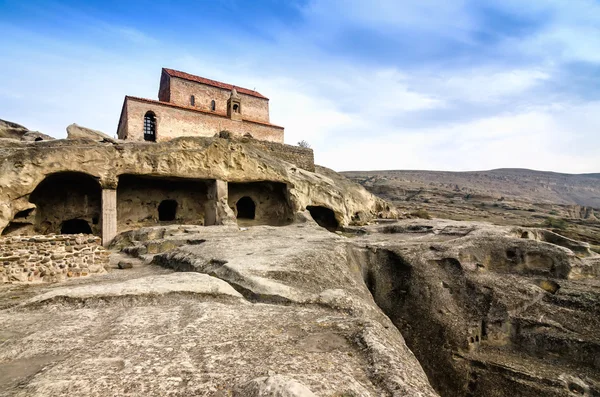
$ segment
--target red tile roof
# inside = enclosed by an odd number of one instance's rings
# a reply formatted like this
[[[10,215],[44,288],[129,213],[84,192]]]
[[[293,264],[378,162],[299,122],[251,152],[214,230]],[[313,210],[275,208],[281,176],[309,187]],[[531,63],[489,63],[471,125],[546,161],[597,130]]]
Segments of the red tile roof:
[[[186,106],[175,104],[170,102],[166,102],[143,98],[130,96],[125,97],[124,107],[126,101],[130,99],[144,102],[154,104],[172,107],[187,110],[193,111],[210,115],[220,117],[228,118],[227,114],[218,112],[207,111],[196,107]],[[272,127],[280,129],[284,129],[284,127],[273,124],[266,122],[243,118],[243,121]]]
[[[179,78],[203,84],[223,89],[230,91],[234,88],[240,93],[268,100],[269,99],[256,91],[213,80],[189,74],[184,72],[173,70],[174,69],[163,68],[162,70],[170,76]]]

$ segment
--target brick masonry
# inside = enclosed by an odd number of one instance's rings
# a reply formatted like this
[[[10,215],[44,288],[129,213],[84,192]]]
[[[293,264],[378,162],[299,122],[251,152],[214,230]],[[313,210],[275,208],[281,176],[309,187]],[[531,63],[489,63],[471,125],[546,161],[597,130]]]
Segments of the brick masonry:
[[[194,94],[195,102],[195,107],[201,110],[210,111],[211,100],[215,100],[216,107],[215,113],[227,114],[227,102],[230,96],[231,91],[192,82],[183,79],[175,78],[170,78],[170,102],[182,106],[192,106],[190,102],[190,96]],[[237,93],[241,97],[242,105],[242,117],[266,123],[269,123],[269,100],[263,99],[241,93]]]
[[[102,247],[100,238],[95,236],[79,234],[81,235],[51,235],[29,236],[14,236],[0,238],[0,282],[53,282],[62,281],[68,278],[87,276],[93,273],[105,273],[105,266],[109,264],[109,252]]]
[[[191,107],[184,108],[161,102],[131,97],[126,97],[118,133],[119,138],[131,141],[144,141],[143,132],[144,115],[150,110],[156,114],[156,140],[160,142],[183,136],[200,136],[211,137],[223,130],[227,130],[238,136],[249,134],[256,139],[283,143],[284,128],[268,124],[246,120],[240,121],[231,120],[224,114],[207,112]]]

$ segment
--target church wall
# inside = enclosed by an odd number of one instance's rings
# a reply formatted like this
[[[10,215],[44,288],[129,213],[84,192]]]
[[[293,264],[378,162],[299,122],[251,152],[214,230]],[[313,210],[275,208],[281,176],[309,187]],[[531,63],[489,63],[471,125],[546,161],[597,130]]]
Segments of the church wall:
[[[128,98],[126,106],[127,118],[127,139],[133,141],[143,141],[143,128],[144,116],[147,111],[153,111],[156,116],[157,129],[156,136],[157,141],[165,141],[182,136],[202,136],[211,137],[226,129],[236,136],[242,136],[248,133],[255,139],[283,143],[284,130],[282,128],[245,121],[235,121],[221,115],[204,113],[190,109],[182,109],[156,103]]]
[[[231,91],[174,77],[171,76],[169,86],[170,97],[170,102],[182,106],[191,106],[190,101],[190,96],[194,94],[195,100],[195,107],[207,111],[211,111],[210,106],[212,100],[215,100],[216,104],[215,113],[227,114],[227,101],[230,97]],[[242,117],[254,120],[269,123],[269,100],[263,99],[237,92],[242,101]],[[168,96],[164,94],[164,99]]]

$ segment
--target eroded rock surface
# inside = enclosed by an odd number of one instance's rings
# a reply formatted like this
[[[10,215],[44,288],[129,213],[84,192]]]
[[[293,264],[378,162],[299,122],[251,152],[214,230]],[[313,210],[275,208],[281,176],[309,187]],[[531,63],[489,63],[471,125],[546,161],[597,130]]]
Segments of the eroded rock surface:
[[[31,287],[6,285],[0,288],[0,336],[3,344],[0,350],[1,395],[13,396],[112,395],[195,395],[218,396],[242,395],[273,396],[437,396],[417,360],[406,346],[400,333],[376,305],[363,281],[361,267],[347,244],[348,239],[329,232],[309,220],[301,224],[282,227],[175,226],[147,228],[122,234],[114,245],[138,258],[140,263],[128,269],[113,269],[106,275],[61,284]],[[22,362],[41,363],[23,371]]]
[[[103,190],[116,190],[118,232],[161,223],[209,224],[207,212],[218,215],[220,224],[231,223],[239,213],[238,202],[246,196],[254,200],[255,210],[253,224],[289,224],[308,207],[330,210],[337,225],[363,224],[379,216],[394,217],[396,212],[383,201],[333,171],[320,167],[313,173],[281,159],[253,140],[191,137],[179,138],[160,143],[118,142],[96,132],[77,126],[69,126],[70,139],[45,142],[0,141],[0,231],[5,234],[35,234],[60,233],[65,221],[83,221],[93,234],[100,235]],[[227,182],[230,201],[211,192],[216,181]],[[177,214],[165,208],[164,215],[160,206],[174,204]],[[29,219],[22,218],[26,211]]]
[[[600,394],[600,290],[598,256],[586,249],[586,245],[537,229],[501,227],[484,224],[433,220],[429,221],[406,221],[396,225],[374,228],[382,233],[359,238],[364,244],[361,252],[366,271],[365,279],[377,303],[399,329],[427,373],[432,384],[442,396],[595,396]]]
[[[346,229],[344,237],[318,226],[307,216],[304,222],[282,227],[260,226],[255,227],[178,225],[144,228],[123,233],[113,242],[114,258],[107,274],[51,285],[5,285],[0,288],[0,396],[110,395],[307,396],[444,396],[453,397],[548,396],[597,396],[600,392],[600,280],[600,257],[586,249],[586,245],[538,229],[503,227],[474,222],[408,220]]]

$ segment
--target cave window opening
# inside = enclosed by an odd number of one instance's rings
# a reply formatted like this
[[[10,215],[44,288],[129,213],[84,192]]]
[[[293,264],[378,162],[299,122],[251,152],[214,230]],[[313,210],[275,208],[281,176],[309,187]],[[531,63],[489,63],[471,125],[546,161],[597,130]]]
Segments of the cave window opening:
[[[327,229],[328,230],[333,232],[339,229],[339,224],[335,216],[334,211],[329,208],[320,206],[306,206],[312,217],[318,225]]]
[[[156,141],[156,116],[152,111],[148,111],[144,117],[144,140],[153,142]]]
[[[253,200],[249,196],[244,196],[238,200],[236,204],[237,212],[237,219],[255,219],[256,206]]]
[[[164,200],[159,204],[158,209],[159,221],[174,221],[176,217],[177,205],[177,201],[173,200]]]
[[[14,217],[16,219],[24,219],[28,217],[34,210],[34,208],[30,208],[30,209],[23,210],[18,212],[17,213]]]
[[[43,141],[43,138],[39,137],[36,137],[34,141],[36,142]]]
[[[61,234],[92,234],[92,230],[88,222],[82,219],[71,219],[63,222],[61,226]]]

